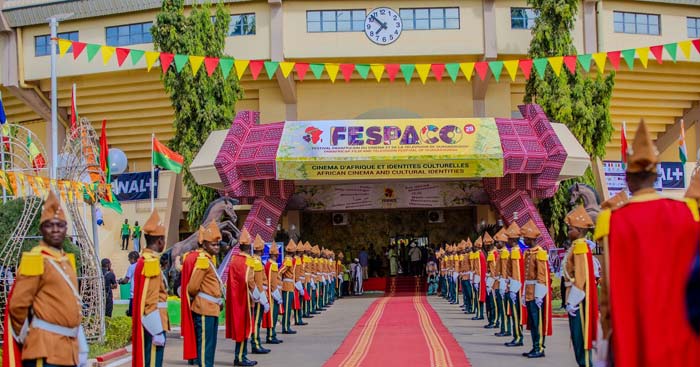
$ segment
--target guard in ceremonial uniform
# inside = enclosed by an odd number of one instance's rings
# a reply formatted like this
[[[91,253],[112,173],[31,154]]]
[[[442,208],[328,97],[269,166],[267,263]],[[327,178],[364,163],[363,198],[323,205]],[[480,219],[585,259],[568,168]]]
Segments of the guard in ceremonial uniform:
[[[343,294],[342,295],[343,281],[344,283],[343,275],[345,272],[345,266],[343,263],[344,256],[343,252],[338,252],[337,256],[336,265],[335,270],[336,268],[336,292],[337,298],[342,298]]]
[[[488,232],[484,232],[483,238],[484,248],[487,253],[486,258],[486,311],[488,323],[484,328],[488,329],[497,328],[499,327],[497,320],[497,312],[495,294],[494,290],[496,286],[496,282],[497,272],[496,273],[497,255],[493,245],[494,241]]]
[[[321,276],[320,271],[321,267],[320,256],[320,250],[318,245],[313,245],[307,260],[309,261],[307,270],[310,275],[309,288],[308,290],[310,295],[309,310],[309,315],[315,315],[320,313],[316,309],[319,308],[321,285]]]
[[[206,228],[200,226],[198,234],[198,242],[200,246],[199,250],[186,255],[183,265],[182,274],[190,276],[182,278],[182,289],[187,289],[187,297],[181,300],[181,308],[190,309],[190,318],[182,317],[182,330],[186,328],[192,332],[182,333],[184,339],[184,345],[195,344],[196,355],[195,364],[201,367],[213,367],[217,341],[218,321],[223,305],[223,284],[216,271],[215,262],[220,250],[221,233],[215,221],[211,221]],[[192,323],[186,326],[184,322]]]
[[[281,344],[282,340],[277,339],[276,327],[280,313],[285,312],[282,308],[283,301],[282,294],[282,283],[278,266],[279,250],[276,242],[271,242],[268,260],[265,265],[265,272],[267,283],[267,296],[270,307],[270,311],[264,315],[263,326],[266,330],[266,344]]]
[[[303,258],[305,244],[299,243],[296,248],[296,255],[294,259],[294,273],[295,299],[294,303],[295,317],[295,325],[302,326],[308,324],[302,320],[303,314],[304,296],[306,295],[304,282],[305,278]]]
[[[311,256],[312,248],[311,244],[307,241],[306,241],[303,248],[304,252],[303,251],[302,259],[304,279],[303,283],[304,287],[304,292],[302,305],[303,317],[306,318],[314,318],[311,314],[311,279],[312,281],[311,273],[313,265]]]
[[[529,248],[525,254],[525,301],[528,317],[528,328],[531,332],[533,346],[530,352],[522,354],[529,358],[539,358],[544,357],[545,337],[552,334],[552,322],[550,286],[550,277],[547,251],[541,248],[535,241],[541,234],[534,222],[530,219],[521,229],[521,234]]]
[[[506,314],[508,307],[506,307],[508,296],[507,292],[508,286],[508,279],[510,278],[509,269],[510,253],[505,246],[508,239],[505,228],[501,228],[494,237],[498,254],[496,262],[496,282],[494,285],[494,290],[496,302],[497,314],[497,324],[500,325],[500,331],[494,334],[498,337],[511,336],[511,325]]]
[[[569,227],[568,236],[572,243],[563,266],[563,274],[567,290],[565,301],[566,309],[569,314],[568,318],[572,343],[577,364],[581,367],[592,367],[591,353],[592,343],[596,335],[596,331],[598,315],[597,288],[593,257],[586,239],[586,234],[595,225],[583,206],[578,206],[566,216],[565,221]]]
[[[445,275],[446,273],[446,248],[441,248],[436,254],[439,264],[439,285],[440,295],[445,299],[447,299],[447,284]]]
[[[17,275],[8,298],[3,322],[4,332],[2,365],[11,367],[28,366],[84,366],[87,362],[87,345],[81,325],[81,316],[82,302],[78,290],[75,259],[73,254],[67,254],[62,250],[67,230],[67,224],[65,214],[56,195],[51,190],[42,208],[40,220],[40,229],[42,236],[40,244],[22,255]]]
[[[462,279],[463,293],[465,298],[464,313],[467,314],[471,314],[475,312],[473,305],[473,298],[474,294],[471,280],[473,276],[473,272],[471,266],[471,261],[470,257],[473,245],[469,237],[465,242],[465,246],[463,258],[462,262],[464,270],[463,272]]]
[[[508,264],[508,273],[510,277],[508,281],[508,306],[510,309],[509,320],[513,334],[513,341],[504,344],[511,347],[523,346],[523,341],[522,326],[527,323],[527,313],[523,304],[521,304],[523,289],[522,283],[524,278],[524,264],[521,251],[518,243],[521,233],[520,228],[514,219],[506,231],[508,237],[508,241],[507,245],[510,250],[510,260]]]
[[[453,272],[452,277],[454,285],[455,291],[454,304],[459,304],[458,298],[460,285],[460,274],[462,270],[461,267],[461,263],[460,256],[462,256],[463,246],[460,244],[454,244],[453,267]]]
[[[473,302],[476,314],[471,320],[484,320],[484,306],[486,299],[486,264],[485,257],[482,250],[483,244],[483,240],[481,236],[475,241],[470,258],[471,268],[473,273],[472,284],[474,293]]]
[[[285,256],[282,267],[279,272],[282,276],[282,288],[283,306],[284,310],[282,314],[282,334],[296,334],[296,331],[291,329],[291,319],[294,314],[294,305],[297,298],[295,297],[294,276],[295,269],[294,262],[294,257],[297,247],[294,240],[290,240],[285,249]]]
[[[167,310],[167,282],[160,266],[160,255],[165,248],[165,229],[155,209],[143,227],[147,247],[142,251],[141,256],[137,262],[134,273],[134,293],[133,304],[134,310],[132,320],[132,344],[133,348],[132,357],[132,367],[162,367],[164,350],[166,340],[165,334],[170,328]]]
[[[253,329],[253,334],[251,338],[251,352],[254,354],[266,354],[271,351],[263,347],[261,342],[260,331],[264,314],[270,310],[270,306],[267,295],[268,288],[266,284],[267,283],[262,262],[262,255],[264,248],[264,242],[258,233],[255,238],[253,245],[254,254],[253,259],[254,281],[255,279],[256,288],[259,292],[259,296],[257,299],[253,309],[253,318],[254,322]]]
[[[658,152],[642,120],[627,154],[626,182],[632,195],[628,202],[616,208],[602,210],[598,217],[594,237],[603,242],[603,275],[601,279],[600,308],[603,339],[597,342],[596,353],[604,362],[609,356],[615,367],[700,366],[700,341],[698,325],[693,324],[689,315],[696,311],[688,303],[696,294],[689,293],[688,287],[699,246],[698,213],[697,203],[694,199],[676,200],[662,197],[653,189],[657,176]],[[602,355],[608,340],[611,340],[612,355]]]

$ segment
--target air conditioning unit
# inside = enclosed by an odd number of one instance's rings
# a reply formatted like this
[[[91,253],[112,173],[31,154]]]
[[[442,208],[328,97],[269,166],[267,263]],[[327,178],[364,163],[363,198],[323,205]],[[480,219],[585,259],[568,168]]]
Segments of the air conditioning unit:
[[[428,222],[431,223],[444,223],[444,214],[442,210],[432,210],[428,212]]]
[[[347,225],[348,223],[348,217],[349,217],[348,213],[333,213],[332,216],[332,224],[338,226],[343,225]]]

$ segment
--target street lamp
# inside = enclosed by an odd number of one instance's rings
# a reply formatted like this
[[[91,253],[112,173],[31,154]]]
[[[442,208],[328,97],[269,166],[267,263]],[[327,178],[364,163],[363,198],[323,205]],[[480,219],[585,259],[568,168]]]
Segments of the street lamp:
[[[51,163],[50,176],[53,180],[57,178],[58,150],[58,127],[57,104],[57,81],[56,64],[57,60],[56,56],[57,46],[57,35],[58,23],[73,16],[73,13],[64,13],[62,14],[58,14],[48,18],[50,28],[51,66]]]

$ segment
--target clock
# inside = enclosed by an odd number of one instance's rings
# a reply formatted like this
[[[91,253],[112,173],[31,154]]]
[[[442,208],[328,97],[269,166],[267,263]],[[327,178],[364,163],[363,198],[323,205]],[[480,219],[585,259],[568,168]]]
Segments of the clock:
[[[390,8],[384,7],[380,7],[369,12],[365,20],[365,34],[371,41],[379,45],[387,45],[396,41],[402,33],[402,21],[398,13]]]

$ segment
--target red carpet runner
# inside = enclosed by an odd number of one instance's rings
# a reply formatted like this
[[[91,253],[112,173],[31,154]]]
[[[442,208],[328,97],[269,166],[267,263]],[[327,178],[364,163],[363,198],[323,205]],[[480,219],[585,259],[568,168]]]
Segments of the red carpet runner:
[[[324,367],[416,366],[425,367],[470,367],[463,351],[428,302],[420,283],[425,280],[417,278],[403,278],[415,282],[413,292],[396,292],[397,288],[404,289],[396,286],[396,278],[391,278],[387,295],[375,301],[364,314],[332,357],[325,363]]]

